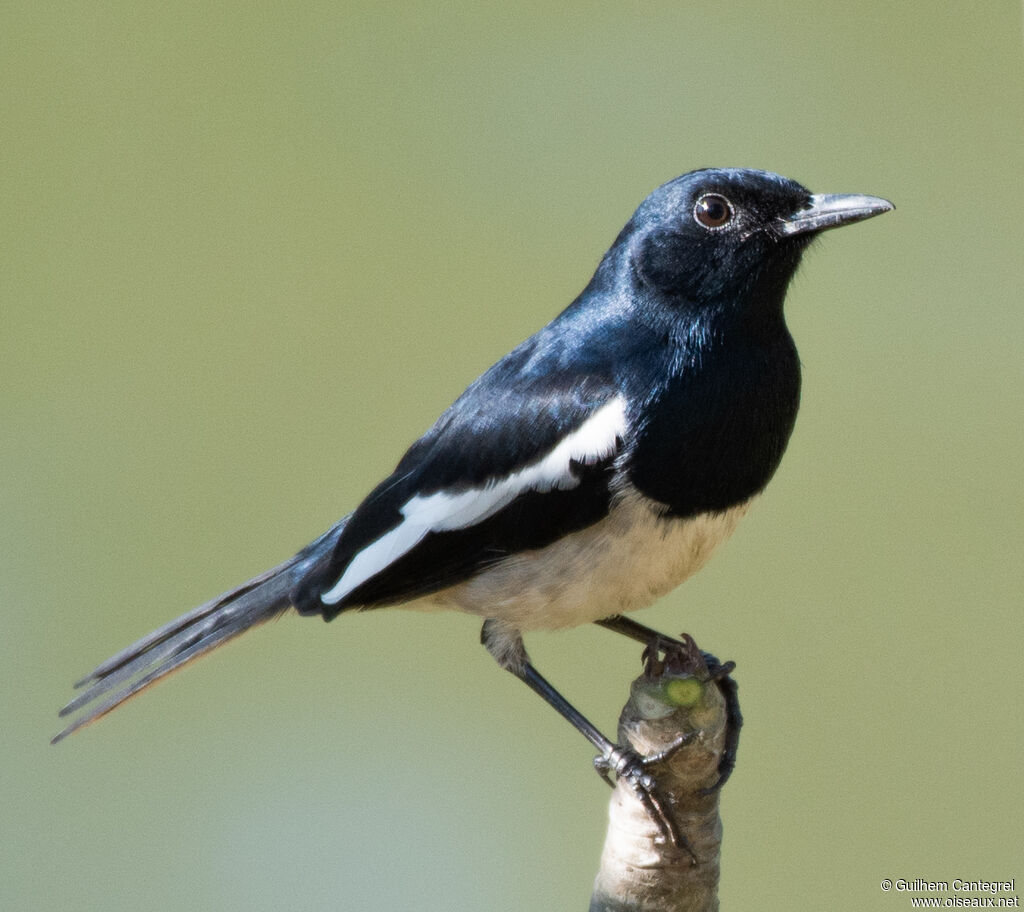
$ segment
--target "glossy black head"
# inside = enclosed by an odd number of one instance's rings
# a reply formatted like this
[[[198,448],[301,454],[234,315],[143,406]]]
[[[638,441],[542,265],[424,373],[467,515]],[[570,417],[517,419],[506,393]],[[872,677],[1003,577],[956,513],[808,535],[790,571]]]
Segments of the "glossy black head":
[[[893,208],[888,202],[868,196],[817,196],[796,182],[768,172],[733,169],[709,169],[691,172],[659,187],[640,205],[619,241],[628,245],[629,264],[635,281],[646,291],[681,304],[735,308],[778,305],[809,241],[822,230],[866,218]]]
[[[599,281],[616,282],[614,300],[630,302],[631,328],[642,350],[621,375],[635,385],[637,399],[647,395],[644,415],[635,435],[630,481],[645,495],[665,506],[670,515],[687,517],[730,509],[762,491],[778,467],[794,425],[800,397],[800,367],[796,348],[783,320],[782,306],[787,286],[807,245],[818,232],[886,211],[892,205],[883,200],[858,196],[816,196],[799,184],[774,174],[747,170],[705,170],[689,173],[656,189],[641,205],[607,256]]]

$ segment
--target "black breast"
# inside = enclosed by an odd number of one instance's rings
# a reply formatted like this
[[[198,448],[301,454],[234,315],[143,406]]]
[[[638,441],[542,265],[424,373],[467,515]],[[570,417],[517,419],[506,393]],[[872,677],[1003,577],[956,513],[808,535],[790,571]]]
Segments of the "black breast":
[[[800,370],[796,348],[785,326],[779,321],[770,334],[762,331],[752,337],[736,333],[728,333],[728,342],[683,354],[681,366],[671,373],[673,377],[646,411],[646,419],[638,429],[629,470],[630,480],[643,494],[669,506],[671,514],[684,517],[710,511],[720,511],[749,499],[765,487],[778,467],[794,425],[799,402]]]

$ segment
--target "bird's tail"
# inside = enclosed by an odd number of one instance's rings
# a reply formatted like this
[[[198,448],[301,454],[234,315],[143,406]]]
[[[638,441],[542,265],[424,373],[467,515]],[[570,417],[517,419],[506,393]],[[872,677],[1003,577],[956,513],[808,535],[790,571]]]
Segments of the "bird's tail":
[[[51,740],[53,744],[101,717],[169,674],[251,628],[278,616],[291,607],[295,580],[327,563],[339,535],[347,521],[347,517],[287,561],[202,605],[149,634],[104,662],[75,685],[83,691],[61,709],[59,715],[65,717],[81,713]]]

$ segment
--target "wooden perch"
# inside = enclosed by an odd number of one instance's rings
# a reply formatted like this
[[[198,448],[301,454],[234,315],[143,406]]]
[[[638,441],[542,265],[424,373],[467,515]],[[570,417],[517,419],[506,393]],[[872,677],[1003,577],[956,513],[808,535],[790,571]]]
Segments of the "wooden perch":
[[[741,718],[735,704],[731,717],[723,691],[735,695],[735,684],[725,679],[733,665],[711,664],[712,672],[689,636],[680,641],[662,640],[648,650],[646,671],[631,684],[631,695],[619,718],[619,743],[650,759],[666,751],[666,757],[650,766],[668,813],[689,850],[676,848],[660,834],[659,826],[624,780],[617,784],[610,803],[608,829],[589,912],[716,912],[722,828],[719,813],[719,787],[730,771]]]

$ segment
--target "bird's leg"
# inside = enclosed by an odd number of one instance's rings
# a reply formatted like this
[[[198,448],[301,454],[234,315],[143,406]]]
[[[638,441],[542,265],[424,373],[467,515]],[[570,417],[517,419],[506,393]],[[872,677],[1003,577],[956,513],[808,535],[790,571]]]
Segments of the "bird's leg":
[[[601,626],[644,644],[649,647],[655,644],[673,644],[677,646],[683,646],[682,642],[623,615],[612,615],[612,616],[596,621],[597,625]]]
[[[703,791],[707,793],[719,790],[731,775],[735,767],[740,733],[743,723],[738,696],[738,684],[729,676],[735,667],[735,662],[721,662],[713,653],[701,652],[711,678],[715,681],[725,700],[727,725],[725,749],[719,764],[719,777],[716,783]],[[596,622],[600,626],[645,644],[644,660],[657,659],[659,652],[665,652],[665,645],[683,646],[682,642],[622,615],[614,615]]]
[[[656,781],[649,768],[665,760],[687,741],[684,737],[667,750],[649,758],[644,758],[631,749],[617,746],[604,735],[554,688],[537,670],[530,661],[521,638],[517,633],[512,633],[499,622],[488,620],[483,625],[481,641],[500,665],[525,683],[538,694],[601,752],[594,762],[596,770],[609,785],[614,785],[608,774],[611,770],[618,778],[624,779],[656,823],[664,838],[677,848],[687,852],[696,864],[695,857],[667,812],[665,799],[658,793]]]

